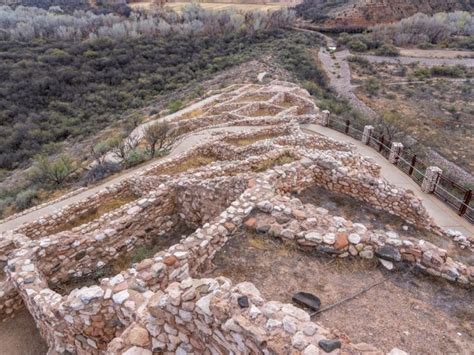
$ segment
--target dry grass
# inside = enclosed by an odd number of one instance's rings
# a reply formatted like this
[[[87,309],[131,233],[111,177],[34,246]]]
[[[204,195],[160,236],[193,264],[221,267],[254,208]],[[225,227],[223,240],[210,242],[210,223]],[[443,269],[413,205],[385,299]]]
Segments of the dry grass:
[[[200,167],[205,166],[217,160],[216,157],[208,155],[204,156],[205,155],[199,155],[195,156],[191,156],[184,161],[175,165],[173,165],[162,170],[158,173],[163,174],[172,175],[190,171],[191,169],[195,169]]]
[[[248,137],[231,139],[227,140],[228,143],[237,146],[246,146],[254,143],[258,141],[270,139],[278,137],[282,135],[281,133],[277,133],[273,134],[264,134]]]
[[[281,107],[288,108],[292,107],[297,106],[297,104],[289,100],[285,100],[279,103],[277,103],[275,104]]]
[[[80,215],[75,219],[67,223],[52,231],[51,234],[55,234],[61,232],[73,229],[74,228],[88,223],[97,219],[101,216],[126,204],[135,200],[137,197],[131,194],[121,197],[103,201],[98,207],[88,211]]]
[[[194,110],[186,113],[182,115],[178,118],[179,120],[192,119],[197,118],[203,116],[204,112],[205,112],[203,108],[198,108]]]
[[[258,102],[267,101],[272,98],[273,94],[257,94],[253,95],[247,95],[242,97],[237,100],[233,101],[233,102],[237,103],[248,102]]]
[[[261,107],[247,114],[247,115],[251,117],[271,116],[273,116],[281,112],[281,110],[277,108],[273,107]]]
[[[285,165],[286,164],[290,163],[296,160],[296,158],[286,151],[285,153],[276,158],[268,159],[252,164],[251,169],[252,171],[257,172],[262,172],[267,170],[275,166]]]

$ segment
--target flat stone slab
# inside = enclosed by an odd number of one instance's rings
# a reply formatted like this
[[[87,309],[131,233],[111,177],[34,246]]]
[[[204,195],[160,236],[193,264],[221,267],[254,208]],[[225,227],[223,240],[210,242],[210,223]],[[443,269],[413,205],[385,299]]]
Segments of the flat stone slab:
[[[320,299],[316,296],[310,293],[304,292],[299,292],[295,294],[294,294],[292,298],[292,301],[296,304],[304,306],[309,308],[314,311],[318,311],[321,307],[321,303]]]
[[[382,259],[384,259],[390,261],[398,262],[401,261],[401,255],[397,248],[393,247],[389,245],[385,245],[375,250],[375,255]]]
[[[339,340],[335,340],[323,339],[324,340],[320,340],[318,344],[320,348],[324,350],[327,353],[329,353],[336,349],[340,348],[341,347],[341,343]]]

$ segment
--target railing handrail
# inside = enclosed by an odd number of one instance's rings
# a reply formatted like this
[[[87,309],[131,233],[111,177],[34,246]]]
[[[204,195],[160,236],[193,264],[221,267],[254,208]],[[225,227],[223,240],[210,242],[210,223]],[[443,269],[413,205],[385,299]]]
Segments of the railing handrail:
[[[470,200],[470,196],[462,199],[454,195],[444,187],[442,185],[443,182],[450,184],[455,189],[467,196],[470,194],[470,190],[450,179],[442,175],[441,174],[440,179],[436,184],[435,189],[435,195],[449,205],[458,209],[458,213],[470,221],[473,217],[468,214],[474,211],[474,208],[470,206],[469,201],[466,204],[466,200]],[[416,154],[411,155],[410,162],[403,158],[402,154],[397,155],[397,161],[395,164],[400,170],[419,182],[426,176],[424,172],[420,170],[416,167],[417,163],[425,171],[428,167],[423,161],[418,160]],[[328,127],[332,121],[343,125],[339,128],[334,126],[332,128],[340,132],[353,137],[350,133],[351,131],[361,133],[363,136],[365,132],[355,127],[349,119],[343,120],[333,117],[332,117],[328,123]],[[385,143],[383,134],[378,135],[383,140],[376,139],[373,131],[369,138],[369,146],[373,143],[378,145],[378,151],[385,154],[391,151],[391,147]],[[403,170],[399,163],[401,161],[409,166],[408,172]],[[440,193],[436,194],[438,190],[448,195],[447,196]],[[393,142],[389,141],[390,146]],[[372,148],[377,149],[373,145]],[[453,202],[450,198],[455,200]],[[416,176],[417,173],[420,177]]]

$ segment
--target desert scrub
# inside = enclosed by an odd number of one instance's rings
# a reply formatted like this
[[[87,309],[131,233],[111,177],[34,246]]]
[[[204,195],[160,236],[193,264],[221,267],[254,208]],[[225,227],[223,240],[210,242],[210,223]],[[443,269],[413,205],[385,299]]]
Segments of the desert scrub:
[[[370,78],[366,81],[365,85],[365,89],[370,96],[376,96],[378,93],[380,89],[380,84],[378,80],[374,78]]]

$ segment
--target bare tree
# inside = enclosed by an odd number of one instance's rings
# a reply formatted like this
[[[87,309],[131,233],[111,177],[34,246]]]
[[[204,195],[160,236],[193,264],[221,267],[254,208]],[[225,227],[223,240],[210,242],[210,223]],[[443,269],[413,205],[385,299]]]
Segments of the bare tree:
[[[107,154],[112,151],[115,145],[115,138],[114,138],[106,140],[91,146],[91,154],[97,164],[103,167],[105,166]]]
[[[137,139],[133,137],[129,136],[125,134],[120,134],[113,138],[111,142],[111,153],[118,159],[123,163],[127,161],[130,152],[137,147],[138,143]]]
[[[165,122],[158,122],[158,123],[150,125],[145,128],[144,137],[148,145],[151,159],[153,158],[157,151],[161,151],[170,147],[174,142],[176,138],[177,134],[176,129],[173,129],[169,123]]]

